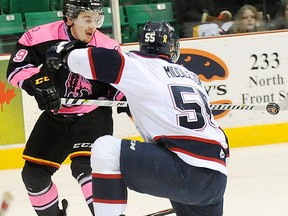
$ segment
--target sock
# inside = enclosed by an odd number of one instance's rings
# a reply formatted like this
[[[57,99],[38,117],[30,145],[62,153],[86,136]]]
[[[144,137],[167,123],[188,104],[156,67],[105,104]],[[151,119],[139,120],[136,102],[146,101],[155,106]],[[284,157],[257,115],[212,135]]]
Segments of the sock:
[[[48,187],[41,191],[37,193],[34,193],[28,192],[29,198],[32,205],[37,214],[37,215],[41,216],[58,215],[59,211],[58,202],[58,193],[57,188],[55,184],[51,182],[51,186],[50,184]]]
[[[95,216],[93,207],[92,190],[92,177],[91,175],[86,177],[85,177],[79,181],[80,186],[81,184],[81,189],[85,199],[86,199],[86,202],[93,216],[94,214]]]
[[[92,173],[93,195],[93,203],[95,215],[100,216],[119,216],[124,212],[127,205],[127,189],[121,174],[108,174]]]

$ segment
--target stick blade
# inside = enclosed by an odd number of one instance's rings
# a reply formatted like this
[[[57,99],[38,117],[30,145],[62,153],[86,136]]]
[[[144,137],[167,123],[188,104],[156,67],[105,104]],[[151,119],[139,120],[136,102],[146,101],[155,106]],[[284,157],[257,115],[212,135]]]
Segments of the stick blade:
[[[171,208],[169,209],[168,209],[160,211],[146,215],[144,216],[162,216],[171,215],[176,212],[173,210],[175,209]]]

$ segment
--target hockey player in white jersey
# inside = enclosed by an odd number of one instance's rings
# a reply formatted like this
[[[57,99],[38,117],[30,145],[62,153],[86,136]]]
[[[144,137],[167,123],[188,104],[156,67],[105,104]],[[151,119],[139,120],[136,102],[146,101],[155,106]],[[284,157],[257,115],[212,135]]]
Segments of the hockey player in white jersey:
[[[169,199],[175,211],[178,216],[223,216],[223,198],[226,186],[227,178],[226,159],[229,155],[229,149],[227,139],[224,132],[215,121],[210,109],[208,96],[197,75],[184,67],[175,63],[180,55],[179,41],[174,29],[166,21],[158,22],[148,21],[144,27],[140,37],[140,51],[133,51],[126,53],[95,47],[76,49],[78,44],[62,42],[56,46],[51,47],[46,54],[47,64],[55,69],[64,66],[75,72],[79,73],[89,79],[94,79],[111,84],[120,90],[125,94],[136,126],[145,142],[122,139],[106,135],[97,139],[93,145],[92,150],[91,163],[93,175],[93,205],[96,216],[117,216],[124,213],[127,203],[127,187],[138,192]]]

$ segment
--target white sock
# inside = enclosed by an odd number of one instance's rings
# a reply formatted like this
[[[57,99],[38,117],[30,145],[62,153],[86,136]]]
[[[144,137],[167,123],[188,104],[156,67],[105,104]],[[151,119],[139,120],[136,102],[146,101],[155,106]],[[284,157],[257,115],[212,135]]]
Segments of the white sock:
[[[93,202],[94,210],[94,214],[98,216],[118,216],[124,213],[124,212],[126,208],[127,204],[115,204],[97,203]]]

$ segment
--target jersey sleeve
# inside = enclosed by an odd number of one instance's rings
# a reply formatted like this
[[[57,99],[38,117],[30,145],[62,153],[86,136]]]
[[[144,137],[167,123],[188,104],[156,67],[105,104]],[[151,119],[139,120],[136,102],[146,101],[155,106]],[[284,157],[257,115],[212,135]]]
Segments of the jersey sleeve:
[[[8,82],[12,85],[16,87],[21,87],[23,81],[26,79],[39,72],[39,68],[37,66],[37,62],[36,64],[35,59],[37,59],[34,55],[29,46],[26,46],[18,42],[15,47],[15,51],[11,54],[7,69],[7,74],[6,72]]]
[[[101,81],[107,83],[118,84],[121,78],[123,70],[125,63],[125,59],[122,53],[116,50],[103,48],[90,47],[86,49],[80,49],[72,51],[69,55],[67,63],[71,71],[79,73],[83,76],[87,78]]]
[[[45,63],[45,53],[47,49],[58,42],[65,40],[66,35],[64,34],[64,30],[63,26],[65,21],[56,21],[58,22],[49,23],[29,30],[24,33],[20,38],[16,44],[14,50],[11,54],[7,69],[7,79],[13,86],[17,87],[21,87],[24,80],[39,72],[41,65]]]

